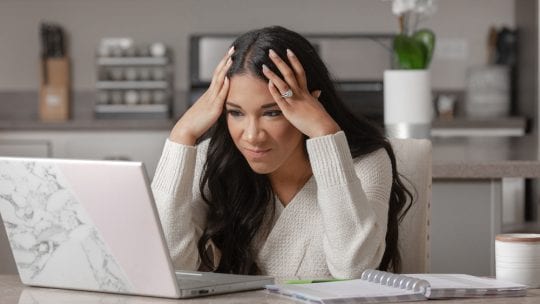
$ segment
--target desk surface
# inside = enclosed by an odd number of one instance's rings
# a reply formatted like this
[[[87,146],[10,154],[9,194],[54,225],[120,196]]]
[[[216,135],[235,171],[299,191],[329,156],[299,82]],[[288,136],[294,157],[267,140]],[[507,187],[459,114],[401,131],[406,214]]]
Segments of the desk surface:
[[[221,295],[185,300],[175,300],[144,297],[127,296],[101,293],[72,291],[42,288],[26,287],[20,283],[18,276],[12,275],[0,275],[0,304],[19,304],[68,303],[84,303],[88,304],[97,303],[115,303],[132,304],[147,303],[151,304],[166,303],[203,303],[207,304],[222,303],[274,303],[278,304],[283,303],[299,303],[280,296],[268,294],[262,290]],[[528,290],[528,294],[526,297],[506,298],[486,298],[470,299],[448,300],[437,300],[435,304],[450,303],[486,303],[495,304],[499,303],[524,304],[535,304],[540,303],[540,289]],[[422,301],[417,303],[427,303]]]

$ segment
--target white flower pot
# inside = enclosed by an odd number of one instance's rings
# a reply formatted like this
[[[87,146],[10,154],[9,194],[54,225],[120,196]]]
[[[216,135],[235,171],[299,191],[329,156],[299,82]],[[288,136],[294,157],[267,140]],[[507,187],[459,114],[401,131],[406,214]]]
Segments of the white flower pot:
[[[388,137],[405,138],[430,138],[431,123],[433,110],[432,105],[430,74],[429,70],[386,70],[384,73],[384,120],[386,133]]]

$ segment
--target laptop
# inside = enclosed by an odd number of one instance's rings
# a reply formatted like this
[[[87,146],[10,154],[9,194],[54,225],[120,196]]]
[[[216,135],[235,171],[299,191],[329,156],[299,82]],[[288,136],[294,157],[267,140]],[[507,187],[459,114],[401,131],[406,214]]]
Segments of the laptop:
[[[188,271],[175,272],[170,257],[147,176],[141,162],[22,158],[0,157],[0,212],[22,284],[26,285],[172,298],[185,298],[262,288],[274,282],[273,277],[224,274]]]

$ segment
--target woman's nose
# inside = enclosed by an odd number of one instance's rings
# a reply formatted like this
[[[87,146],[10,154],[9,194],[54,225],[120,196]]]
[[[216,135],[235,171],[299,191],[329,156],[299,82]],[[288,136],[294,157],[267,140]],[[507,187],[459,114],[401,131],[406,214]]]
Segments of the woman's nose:
[[[256,120],[252,119],[251,118],[245,127],[243,134],[245,140],[251,143],[255,143],[260,141],[264,139],[264,131]]]

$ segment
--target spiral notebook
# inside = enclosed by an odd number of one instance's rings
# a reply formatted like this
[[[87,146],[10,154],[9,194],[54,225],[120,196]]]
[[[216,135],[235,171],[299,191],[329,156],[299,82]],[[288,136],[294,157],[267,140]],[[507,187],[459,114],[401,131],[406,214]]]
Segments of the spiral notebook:
[[[401,275],[375,270],[365,270],[360,279],[310,284],[295,284],[269,285],[265,287],[269,292],[305,301],[311,303],[369,303],[414,301],[447,298],[483,297],[503,297],[526,296],[528,286],[494,279],[461,274],[413,274]]]

